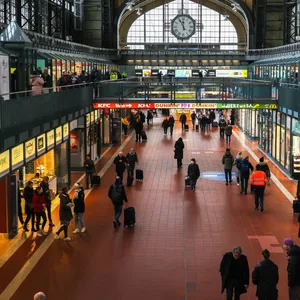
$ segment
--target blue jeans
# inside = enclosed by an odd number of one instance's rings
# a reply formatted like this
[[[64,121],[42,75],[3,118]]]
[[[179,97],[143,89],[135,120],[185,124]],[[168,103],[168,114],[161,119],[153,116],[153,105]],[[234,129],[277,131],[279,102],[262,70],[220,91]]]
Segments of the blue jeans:
[[[122,209],[123,205],[115,205],[114,203],[115,216],[115,220],[118,224],[119,222],[119,220],[122,213]]]
[[[265,186],[255,186],[255,207],[258,207],[259,204],[261,208],[262,207],[264,206],[264,194]]]
[[[229,143],[231,142],[231,135],[226,135],[226,142]]]
[[[229,178],[229,182],[233,181],[232,180],[232,170],[230,169],[224,169],[225,173],[226,184],[227,182],[228,184],[228,176]]]
[[[79,221],[83,229],[85,226],[83,218],[83,213],[75,213],[74,215],[75,225],[75,229],[78,229],[78,225]]]
[[[197,179],[194,179],[190,178],[191,189],[195,189],[196,185]]]

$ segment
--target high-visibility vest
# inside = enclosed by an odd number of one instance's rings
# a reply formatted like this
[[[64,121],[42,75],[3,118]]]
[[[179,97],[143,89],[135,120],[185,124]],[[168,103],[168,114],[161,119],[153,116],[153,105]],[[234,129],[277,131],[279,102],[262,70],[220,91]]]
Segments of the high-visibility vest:
[[[265,172],[258,170],[257,170],[253,172],[250,179],[250,183],[255,186],[265,186],[267,182],[267,178]]]

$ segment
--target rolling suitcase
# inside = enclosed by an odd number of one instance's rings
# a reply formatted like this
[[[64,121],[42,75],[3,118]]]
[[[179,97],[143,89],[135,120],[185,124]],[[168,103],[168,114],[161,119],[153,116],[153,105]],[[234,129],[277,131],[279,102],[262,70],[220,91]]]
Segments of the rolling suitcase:
[[[294,200],[293,203],[293,213],[295,214],[296,213],[300,213],[300,200]]]
[[[190,183],[190,179],[189,176],[186,176],[185,179],[185,186],[187,187],[191,185]]]
[[[197,123],[196,127],[196,131],[199,131],[199,125]]]
[[[124,227],[128,226],[129,227],[134,227],[134,226],[136,222],[135,213],[135,209],[133,207],[129,207],[125,209],[124,210]]]
[[[188,131],[189,129],[189,125],[187,123],[185,126],[185,131]]]
[[[143,178],[143,170],[139,169],[136,169],[136,180],[141,180],[142,182]]]
[[[100,176],[94,175],[92,179],[92,184],[96,186],[100,186],[101,182],[101,180]]]
[[[141,132],[142,141],[147,141],[147,136],[145,131],[144,130],[142,131]]]
[[[129,175],[128,174],[127,181],[127,187],[128,187],[132,186],[133,181],[133,177]]]

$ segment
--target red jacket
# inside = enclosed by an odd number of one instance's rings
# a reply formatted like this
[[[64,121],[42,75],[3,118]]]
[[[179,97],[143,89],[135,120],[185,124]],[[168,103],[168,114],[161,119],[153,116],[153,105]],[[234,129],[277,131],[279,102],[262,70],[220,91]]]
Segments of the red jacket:
[[[33,198],[33,205],[34,211],[35,213],[42,212],[44,209],[43,204],[47,205],[46,204],[46,203],[43,192],[42,194],[37,194],[39,193],[35,192]]]

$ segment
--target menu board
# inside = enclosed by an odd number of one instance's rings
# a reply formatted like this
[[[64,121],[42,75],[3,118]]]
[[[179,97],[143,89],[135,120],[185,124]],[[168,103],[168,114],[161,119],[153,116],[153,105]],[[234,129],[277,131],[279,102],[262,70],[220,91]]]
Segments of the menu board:
[[[43,134],[37,137],[37,154],[40,155],[44,153],[45,153],[46,149],[46,136],[47,135]]]
[[[11,149],[11,165],[13,171],[24,164],[24,145],[23,143]]]
[[[54,147],[55,143],[55,135],[54,130],[50,130],[52,131],[47,132],[47,151],[48,151]]]
[[[10,171],[9,166],[10,168],[10,151],[8,150],[0,154],[0,177],[7,175]]]
[[[63,139],[64,141],[68,139],[69,137],[69,124],[67,123],[63,125]]]
[[[90,124],[90,114],[86,114],[86,126],[89,126]]]
[[[36,143],[35,139],[32,139],[28,141],[25,144],[25,158],[26,162],[28,162],[33,159],[35,158],[36,154]]]
[[[62,127],[60,126],[55,129],[56,141],[56,145],[59,145],[62,141]]]

